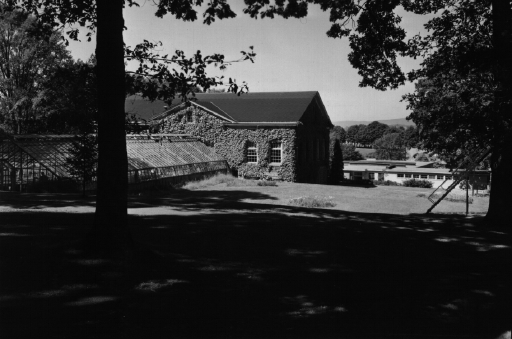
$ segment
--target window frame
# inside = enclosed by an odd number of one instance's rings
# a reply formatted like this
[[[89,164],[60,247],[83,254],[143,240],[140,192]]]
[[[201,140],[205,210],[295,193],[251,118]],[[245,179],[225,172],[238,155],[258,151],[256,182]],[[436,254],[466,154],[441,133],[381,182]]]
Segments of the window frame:
[[[280,140],[271,140],[269,144],[270,152],[269,157],[270,155],[270,165],[275,165],[273,166],[280,165],[281,165],[283,161],[283,142]],[[274,162],[273,159],[274,155],[273,154],[274,149],[275,151],[279,150],[279,155],[280,161],[278,162]],[[275,147],[274,146],[275,143],[279,143],[279,148]]]
[[[259,159],[258,154],[258,152],[257,143],[252,141],[248,141],[247,140],[245,149],[246,153],[246,162],[252,164],[257,164]],[[255,157],[256,159],[256,161],[251,161],[250,162],[249,157]],[[249,155],[249,151],[251,150],[252,151],[254,150],[255,155]]]

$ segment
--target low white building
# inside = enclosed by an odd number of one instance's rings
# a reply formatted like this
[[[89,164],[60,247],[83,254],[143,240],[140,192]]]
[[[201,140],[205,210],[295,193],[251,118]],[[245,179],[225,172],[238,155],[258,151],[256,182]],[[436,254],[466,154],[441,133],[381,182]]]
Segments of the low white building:
[[[389,180],[400,184],[409,179],[428,180],[432,182],[435,189],[441,185],[444,189],[454,182],[453,172],[446,168],[434,168],[432,162],[397,161],[380,160],[364,160],[360,161],[352,161],[344,163],[344,178],[350,180],[379,180],[384,181]],[[490,175],[489,171],[476,171],[469,180],[475,189],[486,189],[490,181]]]

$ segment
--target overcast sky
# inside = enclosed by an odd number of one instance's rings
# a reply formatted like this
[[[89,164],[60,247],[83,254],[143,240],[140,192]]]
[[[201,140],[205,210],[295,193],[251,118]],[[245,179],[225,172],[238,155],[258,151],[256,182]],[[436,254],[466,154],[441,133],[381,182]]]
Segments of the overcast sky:
[[[236,79],[238,83],[246,81],[251,92],[282,91],[319,91],[323,101],[332,121],[355,120],[375,120],[401,118],[408,116],[405,103],[400,102],[401,96],[413,90],[413,84],[408,84],[397,90],[381,92],[370,88],[362,88],[358,86],[360,77],[350,64],[347,58],[349,52],[348,39],[334,39],[326,37],[326,32],[329,28],[328,13],[324,13],[316,6],[311,5],[308,17],[303,19],[253,19],[242,13],[243,5],[242,1],[231,1],[232,8],[239,15],[234,19],[218,20],[210,26],[202,24],[201,19],[191,23],[178,20],[169,15],[161,19],[154,16],[155,8],[151,1],[145,3],[141,1],[141,8],[125,8],[125,24],[129,29],[123,34],[126,45],[133,46],[145,39],[152,41],[162,41],[164,53],[173,54],[176,49],[183,50],[188,56],[201,49],[203,55],[222,52],[228,60],[239,59],[241,50],[246,50],[253,45],[257,54],[254,64],[247,62],[232,65],[225,71],[211,70],[212,74],[219,74]],[[95,50],[95,41],[87,43],[84,39],[81,43],[70,42],[70,48],[74,57],[86,60]],[[426,18],[404,13],[402,24],[410,36],[421,31]],[[406,69],[417,67],[418,61],[401,59],[401,65]]]

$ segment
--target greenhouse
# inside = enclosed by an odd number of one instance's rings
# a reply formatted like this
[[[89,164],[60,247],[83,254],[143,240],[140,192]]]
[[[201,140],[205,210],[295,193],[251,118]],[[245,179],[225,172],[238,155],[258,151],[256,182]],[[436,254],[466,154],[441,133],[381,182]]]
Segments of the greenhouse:
[[[128,171],[128,181],[131,186],[136,186],[156,184],[174,184],[221,172],[225,173],[229,170],[226,161],[215,153],[213,148],[207,146],[198,140],[187,135],[157,134],[155,135],[127,135]],[[29,191],[31,187],[41,182],[56,181],[71,181],[66,160],[69,156],[69,150],[73,145],[74,135],[10,135],[3,133],[0,136],[0,190],[23,191]],[[88,189],[95,189],[94,182]]]

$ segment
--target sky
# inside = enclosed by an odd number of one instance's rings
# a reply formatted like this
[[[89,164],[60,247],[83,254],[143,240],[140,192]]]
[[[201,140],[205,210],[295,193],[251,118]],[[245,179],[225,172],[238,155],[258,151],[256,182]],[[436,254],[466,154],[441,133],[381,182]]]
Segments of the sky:
[[[152,2],[141,0],[141,8],[128,8],[124,10],[125,25],[128,29],[124,33],[124,41],[129,46],[134,46],[145,39],[153,42],[162,41],[162,54],[173,54],[175,50],[183,50],[188,56],[199,50],[204,54],[223,53],[228,61],[241,58],[240,50],[249,51],[249,46],[253,46],[256,53],[255,63],[248,62],[234,63],[224,71],[209,68],[209,74],[234,78],[238,83],[247,82],[250,92],[296,91],[318,91],[332,121],[345,121],[349,120],[368,121],[401,118],[406,117],[409,113],[404,102],[400,102],[402,95],[414,91],[414,84],[407,84],[396,90],[380,91],[368,87],[364,88],[359,87],[360,77],[348,61],[349,47],[348,39],[335,39],[327,37],[326,32],[330,28],[329,13],[322,12],[318,6],[310,5],[308,17],[301,19],[253,19],[242,13],[243,1],[233,1],[229,3],[237,14],[235,19],[218,20],[209,26],[202,23],[201,18],[194,22],[184,22],[168,15],[161,19],[154,15],[156,8]],[[423,25],[428,18],[403,12],[402,26],[406,29],[408,37],[423,31]],[[95,41],[87,42],[84,38],[81,42],[70,42],[70,50],[75,59],[87,60],[95,48]],[[398,63],[406,70],[419,67],[419,60],[401,59]]]

